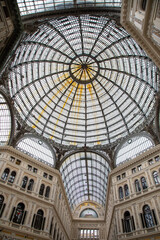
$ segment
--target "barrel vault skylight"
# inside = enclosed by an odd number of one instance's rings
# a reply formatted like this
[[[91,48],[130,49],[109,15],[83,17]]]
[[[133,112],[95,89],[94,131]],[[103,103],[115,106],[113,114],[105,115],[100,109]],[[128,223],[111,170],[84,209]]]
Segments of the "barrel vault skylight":
[[[122,27],[118,27],[114,21],[106,17],[100,16],[81,15],[77,16],[67,16],[45,21],[39,26],[37,31],[29,35],[25,34],[16,52],[9,76],[8,85],[11,96],[14,100],[15,108],[22,123],[24,122],[37,133],[61,146],[70,146],[78,148],[86,146],[91,147],[105,146],[110,146],[118,140],[123,138],[136,131],[140,131],[146,123],[150,122],[153,118],[153,112],[155,101],[154,95],[158,88],[157,83],[157,68],[135,41]]]
[[[74,209],[78,205],[83,202],[89,201],[93,201],[98,203],[104,207],[106,200],[106,195],[108,176],[110,169],[108,162],[101,155],[91,152],[79,152],[73,154],[66,159],[60,167],[60,171],[66,192],[71,208]]]
[[[121,0],[17,0],[17,1],[20,11],[21,16],[38,13],[42,13],[42,12],[58,10],[72,8],[91,7],[121,7]]]

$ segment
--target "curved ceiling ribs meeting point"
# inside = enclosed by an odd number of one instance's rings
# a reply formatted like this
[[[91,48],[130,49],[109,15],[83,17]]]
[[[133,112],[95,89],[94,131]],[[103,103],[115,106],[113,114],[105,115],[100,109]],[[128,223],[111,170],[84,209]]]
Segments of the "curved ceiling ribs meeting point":
[[[41,135],[53,144],[57,149],[81,149],[85,147],[97,149],[109,149],[117,144],[118,141],[127,138],[128,134],[131,135],[137,131],[139,132],[148,124],[152,121],[154,116],[152,114],[155,103],[154,93],[158,91],[155,74],[156,72],[156,67],[150,60],[145,53],[135,42],[122,27],[118,26],[113,20],[108,17],[95,15],[79,15],[77,16],[66,16],[42,21],[42,25],[39,25],[37,30],[31,34],[25,34],[13,60],[9,74],[8,89],[12,98],[14,98],[16,112],[19,116],[19,121],[23,124],[25,121],[26,126],[34,132]],[[131,69],[133,64],[136,69]]]

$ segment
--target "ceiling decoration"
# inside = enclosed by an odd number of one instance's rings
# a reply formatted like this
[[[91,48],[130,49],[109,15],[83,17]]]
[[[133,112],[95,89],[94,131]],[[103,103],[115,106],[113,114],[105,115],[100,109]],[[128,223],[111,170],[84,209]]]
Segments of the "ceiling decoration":
[[[96,148],[114,145],[118,141],[135,132],[139,131],[153,119],[153,112],[155,101],[155,93],[158,89],[156,75],[157,68],[142,49],[138,46],[131,36],[122,28],[116,26],[115,22],[107,17],[99,16],[81,15],[79,16],[69,16],[46,21],[42,24],[34,34],[25,35],[16,51],[15,57],[10,69],[8,84],[9,91],[11,96],[14,100],[14,106],[22,124],[27,124],[32,130],[62,147],[71,147],[75,148],[88,147]]]

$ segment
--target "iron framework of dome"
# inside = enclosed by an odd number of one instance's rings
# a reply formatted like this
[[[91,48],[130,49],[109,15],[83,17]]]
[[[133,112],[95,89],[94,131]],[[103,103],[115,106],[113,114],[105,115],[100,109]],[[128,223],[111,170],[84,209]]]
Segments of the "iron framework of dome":
[[[123,28],[116,26],[116,23],[107,17],[101,16],[80,15],[64,17],[44,21],[33,35],[25,35],[16,51],[15,57],[12,63],[9,75],[8,87],[21,123],[26,123],[32,130],[62,146],[71,146],[75,148],[86,146],[95,148],[99,146],[104,147],[110,146],[120,139],[124,138],[133,133],[140,130],[153,119],[153,110],[155,102],[154,95],[158,88],[156,78],[156,67],[146,54],[136,43],[133,39]]]

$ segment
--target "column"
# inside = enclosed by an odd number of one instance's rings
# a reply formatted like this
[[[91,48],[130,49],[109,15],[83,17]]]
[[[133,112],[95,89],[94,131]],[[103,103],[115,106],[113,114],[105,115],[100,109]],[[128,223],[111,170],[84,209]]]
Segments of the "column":
[[[34,189],[35,189],[34,193],[37,195],[39,192],[40,187],[42,179],[38,178],[37,179],[36,184]]]
[[[138,229],[141,229],[142,227],[141,219],[140,218],[140,214],[139,216],[140,212],[143,212],[141,211],[143,210],[139,211],[139,207],[136,205],[134,205],[135,214],[137,221],[137,225]]]
[[[16,200],[16,196],[12,194],[10,196],[10,201],[9,199],[8,203],[5,208],[6,212],[5,213],[5,219],[6,217],[8,221],[12,212],[13,207],[17,207],[15,205]]]
[[[31,216],[33,212],[33,203],[31,202],[29,202],[29,205],[26,219],[26,224],[27,226],[31,226],[32,220]]]
[[[53,211],[50,207],[50,210],[48,207],[47,211],[46,222],[46,231],[49,233],[50,228],[51,220],[53,216]]]
[[[138,215],[137,217],[136,212],[136,206],[134,203],[131,207],[132,209],[132,213],[134,220],[135,226],[135,230],[139,229]]]
[[[153,186],[154,185],[153,178],[149,169],[147,171],[147,178],[150,184],[149,183],[150,186],[149,187]]]
[[[155,198],[156,200],[156,196],[154,196],[151,200],[153,207],[154,211],[155,209],[156,217],[159,225],[160,222],[160,219],[157,207],[156,202]]]
[[[133,184],[131,178],[129,178],[128,181],[130,192],[130,194],[134,194],[135,193],[134,186],[133,188],[134,184],[134,182]]]
[[[19,170],[16,178],[16,185],[19,185],[21,188],[21,185],[23,177],[23,172],[20,168]]]
[[[113,192],[114,201],[117,201],[116,189],[115,186],[112,186]]]
[[[2,174],[4,171],[6,167],[6,162],[4,162],[0,172],[0,176],[1,178]]]
[[[119,215],[119,212],[118,211],[120,210],[116,210],[116,222],[118,233],[119,234],[123,233],[122,228],[122,223],[120,222],[122,222]]]
[[[5,162],[2,160],[0,160],[0,170],[1,168],[0,173],[0,178],[5,168]]]
[[[32,206],[28,209],[31,209],[30,214],[29,212],[28,217],[26,221],[26,222],[28,226],[31,226],[32,222],[32,221],[34,214],[36,214],[35,210],[36,208],[36,203],[32,202],[31,205]]]

